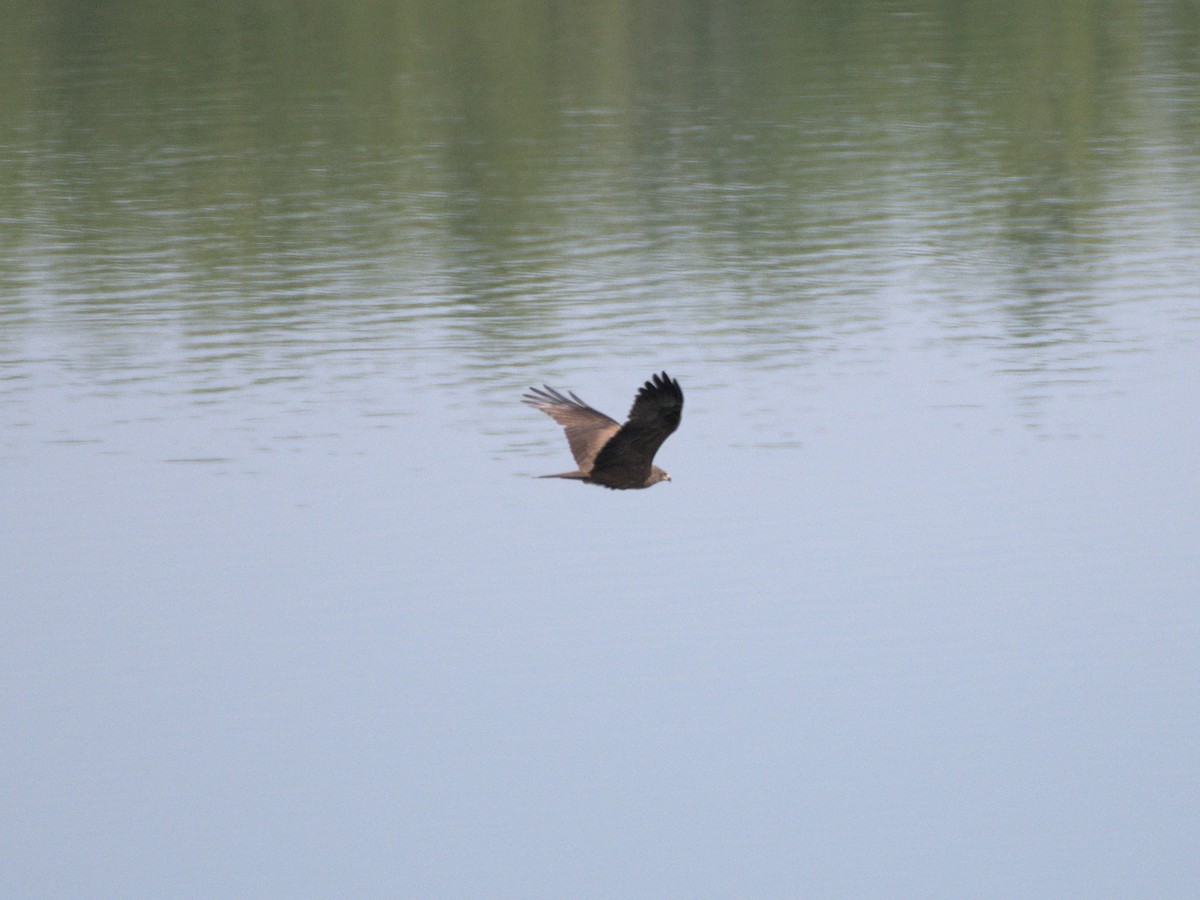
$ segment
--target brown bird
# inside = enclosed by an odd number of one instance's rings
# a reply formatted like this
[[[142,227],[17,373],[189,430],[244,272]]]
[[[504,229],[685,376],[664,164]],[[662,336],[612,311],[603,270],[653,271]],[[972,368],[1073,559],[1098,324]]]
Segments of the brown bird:
[[[651,463],[658,449],[680,424],[684,396],[678,383],[664,372],[660,375],[656,374],[640,388],[624,425],[589,406],[572,392],[565,396],[544,384],[543,389],[533,388],[523,396],[524,402],[546,413],[564,428],[571,451],[578,465],[578,471],[539,477],[574,479],[615,489],[642,489],[670,479],[669,474]]]

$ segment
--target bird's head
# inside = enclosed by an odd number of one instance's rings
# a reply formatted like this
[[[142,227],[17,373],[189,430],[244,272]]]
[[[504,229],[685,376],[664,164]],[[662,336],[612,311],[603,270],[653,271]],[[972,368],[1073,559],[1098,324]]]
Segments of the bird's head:
[[[652,484],[664,481],[668,482],[672,480],[669,473],[656,466],[652,467],[650,484]]]

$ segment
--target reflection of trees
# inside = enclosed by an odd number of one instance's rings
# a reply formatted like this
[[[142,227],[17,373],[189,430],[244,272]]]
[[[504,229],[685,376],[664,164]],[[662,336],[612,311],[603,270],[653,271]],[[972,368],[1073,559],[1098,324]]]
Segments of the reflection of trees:
[[[347,289],[395,306],[451,303],[455,316],[504,342],[561,317],[603,315],[602,302],[626,317],[672,299],[672,313],[732,335],[811,327],[822,318],[861,323],[881,316],[879,293],[898,280],[956,302],[979,290],[1009,311],[1062,300],[1086,307],[1124,185],[1138,174],[1147,141],[1184,150],[1196,127],[1171,98],[1196,95],[1196,24],[1128,4],[909,5],[903,15],[890,3],[449,4],[429,1],[257,8],[231,3],[176,12],[140,4],[31,6],[22,30],[3,37],[0,113],[10,148],[0,176],[6,211],[0,237],[39,258],[40,278],[58,278],[60,289],[38,293],[120,308],[134,289],[192,298],[181,314],[286,324],[297,303],[341,303]],[[28,296],[32,277],[21,257],[0,264],[17,297]],[[1150,94],[1144,89],[1147,58],[1161,66]]]

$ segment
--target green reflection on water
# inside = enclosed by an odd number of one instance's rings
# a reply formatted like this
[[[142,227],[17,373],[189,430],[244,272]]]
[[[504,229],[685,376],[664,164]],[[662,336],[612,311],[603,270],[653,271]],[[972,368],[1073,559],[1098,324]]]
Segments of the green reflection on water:
[[[795,328],[879,315],[860,301],[896,284],[971,312],[976,302],[1035,330],[1039,309],[1109,304],[1133,282],[1153,294],[1164,246],[1176,272],[1192,261],[1198,202],[1182,189],[1197,174],[1197,26],[1182,7],[1135,4],[736,4],[447,4],[428,2],[292,5],[28,4],[3,42],[0,240],[15,251],[0,261],[5,322],[21,329],[31,306],[52,308],[83,327],[167,314],[193,327],[253,331],[307,322],[314,311],[463,315],[484,333],[521,332],[569,314],[623,319],[670,295],[670,315],[736,334],[778,329],[780,312],[824,297],[838,302],[788,323]]]

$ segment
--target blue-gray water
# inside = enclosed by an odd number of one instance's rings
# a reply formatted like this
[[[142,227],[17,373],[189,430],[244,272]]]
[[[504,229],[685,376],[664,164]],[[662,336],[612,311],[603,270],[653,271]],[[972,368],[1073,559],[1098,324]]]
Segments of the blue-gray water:
[[[4,896],[1191,896],[1200,880],[1200,420],[1200,30],[1188,6],[1162,3],[950,9],[937,3],[763,4],[334,4],[309,13],[262,4],[19,4],[0,30],[0,529],[0,829]],[[687,392],[683,424],[657,458],[674,481],[634,493],[531,478],[570,467],[560,429],[519,400],[528,385],[549,382],[619,418],[642,380],[665,367]]]

